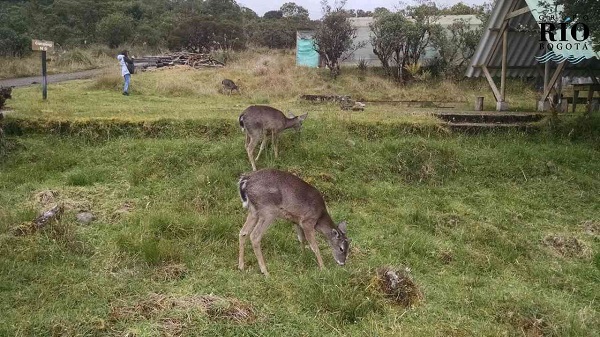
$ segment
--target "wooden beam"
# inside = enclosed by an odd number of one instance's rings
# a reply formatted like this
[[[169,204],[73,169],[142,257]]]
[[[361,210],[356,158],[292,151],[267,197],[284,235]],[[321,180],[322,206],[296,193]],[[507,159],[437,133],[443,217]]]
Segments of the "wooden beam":
[[[510,32],[521,33],[525,33],[530,34],[530,32],[528,31],[516,29],[512,27],[508,27],[504,30],[508,30]],[[493,32],[499,32],[503,30],[499,28],[498,28],[490,28],[489,30]]]
[[[506,85],[507,65],[507,61],[508,39],[508,32],[505,30],[503,33],[503,39],[502,60],[501,81],[501,101],[505,101],[506,95],[505,97],[506,91]]]
[[[547,88],[545,88],[544,92],[540,100],[540,101],[544,102],[547,98],[550,92],[550,91],[554,86],[559,76],[562,72],[567,62],[568,61],[563,61],[562,63],[558,64],[558,66],[554,72],[554,73],[548,84]]]
[[[497,102],[501,101],[501,97],[500,93],[489,72],[486,66],[482,66],[482,69],[485,76],[492,90],[494,95]]]
[[[484,65],[489,65],[491,59],[495,53],[501,40],[499,34],[495,37],[495,39],[490,53],[484,62]],[[509,21],[508,20],[504,20],[501,25],[498,31],[501,33],[506,29]],[[513,11],[520,1],[521,0],[512,0],[509,10],[511,12]]]
[[[595,70],[590,67],[588,68],[586,68],[586,69],[592,80],[594,84],[600,84],[600,82],[598,80],[594,71]]]
[[[504,20],[508,20],[514,17],[519,16],[526,13],[530,12],[530,10],[528,6],[526,6],[524,7],[513,11],[507,14]]]
[[[544,83],[544,87],[543,91],[546,92],[548,88],[548,85],[550,77],[550,71],[551,61],[547,61],[544,65],[544,75],[543,79]]]

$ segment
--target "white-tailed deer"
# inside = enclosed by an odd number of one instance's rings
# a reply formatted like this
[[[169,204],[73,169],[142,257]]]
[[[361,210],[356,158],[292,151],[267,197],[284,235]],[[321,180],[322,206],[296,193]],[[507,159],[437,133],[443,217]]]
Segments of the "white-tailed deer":
[[[261,153],[264,148],[269,134],[271,135],[271,141],[274,153],[276,159],[278,156],[277,142],[279,133],[286,129],[293,128],[300,130],[302,123],[306,118],[307,114],[296,116],[290,113],[290,118],[288,118],[279,110],[268,106],[254,105],[245,109],[239,117],[239,125],[246,134],[245,147],[253,170],[256,171],[256,166],[255,161],[257,161]],[[256,158],[253,157],[254,149],[262,137],[262,142]]]
[[[239,94],[239,88],[233,81],[228,79],[224,79],[222,82],[223,88],[225,90],[229,90],[230,92],[229,94],[231,95],[233,90],[236,90]]]
[[[345,221],[336,225],[328,214],[323,197],[318,190],[293,174],[273,169],[264,169],[240,176],[238,185],[243,207],[249,210],[247,218],[239,234],[239,269],[244,270],[244,247],[246,238],[249,234],[252,246],[262,273],[268,275],[260,245],[262,237],[271,224],[277,219],[285,219],[294,222],[298,238],[303,248],[306,240],[316,256],[319,267],[323,270],[324,266],[319,250],[315,233],[318,232],[324,235],[333,251],[334,258],[339,265],[344,265],[348,256],[349,240],[346,236],[346,229],[347,225]]]

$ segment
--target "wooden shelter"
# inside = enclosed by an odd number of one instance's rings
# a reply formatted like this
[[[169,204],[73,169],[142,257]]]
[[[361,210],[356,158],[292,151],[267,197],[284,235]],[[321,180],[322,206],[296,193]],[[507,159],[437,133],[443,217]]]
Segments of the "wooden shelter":
[[[544,88],[538,106],[538,110],[544,110],[556,102],[548,99],[553,90],[561,91],[559,78],[563,76],[587,76],[591,77],[592,84],[599,84],[594,71],[600,70],[600,56],[593,51],[591,40],[567,35],[567,40],[555,42],[546,42],[541,38],[540,27],[549,15],[546,8],[541,8],[538,0],[498,0],[491,14],[489,21],[465,75],[469,77],[477,77],[484,76],[493,92],[496,102],[496,110],[500,111],[509,109],[506,98],[506,77],[536,77],[541,76],[544,80]],[[498,87],[494,78],[500,76],[500,86]]]

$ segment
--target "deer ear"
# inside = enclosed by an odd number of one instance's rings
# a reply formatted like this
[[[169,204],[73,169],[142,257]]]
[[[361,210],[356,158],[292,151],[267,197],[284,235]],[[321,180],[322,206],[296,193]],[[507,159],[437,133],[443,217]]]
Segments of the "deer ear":
[[[339,230],[343,233],[346,234],[347,228],[347,222],[345,221],[343,221],[338,224],[338,226]]]
[[[337,240],[340,236],[340,234],[338,230],[334,229],[332,229],[332,233]]]
[[[298,119],[301,121],[305,120],[307,117],[308,113],[306,113],[300,116],[298,116]]]

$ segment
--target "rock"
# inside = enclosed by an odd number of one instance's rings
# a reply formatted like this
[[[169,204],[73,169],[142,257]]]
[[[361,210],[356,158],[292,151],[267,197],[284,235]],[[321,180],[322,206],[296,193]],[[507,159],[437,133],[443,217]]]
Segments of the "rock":
[[[86,225],[90,223],[94,220],[95,220],[95,216],[90,212],[79,212],[76,216],[77,221],[82,224]]]

